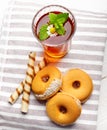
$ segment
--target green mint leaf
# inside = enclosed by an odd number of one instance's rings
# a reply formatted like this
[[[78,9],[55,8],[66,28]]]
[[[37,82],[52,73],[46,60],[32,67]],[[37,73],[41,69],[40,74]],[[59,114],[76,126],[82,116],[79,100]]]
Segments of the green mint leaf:
[[[64,30],[66,29],[62,26],[61,26],[55,31],[60,35],[64,35],[66,31]]]
[[[59,27],[58,23],[55,23],[54,25],[57,30]]]
[[[69,13],[59,13],[57,16],[57,22],[60,23],[64,24],[67,20],[69,15]]]
[[[39,34],[39,38],[41,41],[47,39],[49,37],[47,33],[47,30],[48,24],[44,24],[46,25],[41,26]]]
[[[57,14],[53,13],[49,13],[49,19],[51,24],[54,24],[57,18]]]
[[[65,18],[59,18],[58,20],[57,18],[57,23],[60,24],[62,24],[62,26],[65,22],[66,21]]]

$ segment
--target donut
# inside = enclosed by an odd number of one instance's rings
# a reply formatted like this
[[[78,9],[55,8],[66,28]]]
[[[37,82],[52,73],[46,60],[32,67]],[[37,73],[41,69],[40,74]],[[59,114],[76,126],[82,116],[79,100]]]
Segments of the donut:
[[[45,67],[37,73],[37,74],[34,78],[32,84],[32,90],[34,93],[37,99],[41,100],[45,100],[49,98],[58,92],[61,87],[62,82],[61,73],[59,69],[54,66],[47,65],[46,67]]]
[[[91,94],[93,89],[93,85],[91,77],[84,71],[80,69],[76,68],[75,69],[71,69],[66,72],[62,79],[62,88],[61,86],[62,91],[66,92],[73,95],[81,101],[81,103],[84,103],[86,100],[87,102],[87,100]]]
[[[46,112],[48,116],[50,119],[51,120],[55,123],[61,126],[65,126],[69,125],[73,123],[77,120],[81,113],[81,104],[79,100],[71,95],[70,95],[67,93],[62,92],[58,92],[58,93],[47,101],[46,106]]]

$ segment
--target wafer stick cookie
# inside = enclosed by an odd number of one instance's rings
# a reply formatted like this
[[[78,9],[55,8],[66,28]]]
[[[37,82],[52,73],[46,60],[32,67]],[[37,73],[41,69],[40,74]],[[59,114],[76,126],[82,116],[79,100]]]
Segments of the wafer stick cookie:
[[[32,52],[29,54],[29,56],[28,67],[26,73],[25,84],[22,98],[22,105],[21,110],[23,113],[27,113],[29,104],[29,99],[30,95],[31,85],[34,75],[34,66],[36,53]]]
[[[14,104],[23,91],[25,82],[25,80],[24,80],[19,84],[19,88],[18,86],[14,92],[13,92],[9,98],[9,103]]]
[[[38,72],[45,67],[48,63],[44,57],[38,64],[39,65],[34,66],[34,70],[35,76],[37,73]]]

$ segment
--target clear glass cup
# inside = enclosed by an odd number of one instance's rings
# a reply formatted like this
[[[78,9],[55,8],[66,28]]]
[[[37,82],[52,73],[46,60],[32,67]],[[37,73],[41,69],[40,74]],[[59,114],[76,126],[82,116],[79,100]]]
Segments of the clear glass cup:
[[[41,44],[44,49],[45,54],[49,56],[54,58],[58,58],[62,57],[68,53],[68,52],[71,48],[71,44],[72,38],[74,34],[76,28],[76,24],[74,16],[71,12],[71,11],[64,7],[59,5],[48,5],[50,6],[46,6],[39,10],[35,15],[32,22],[32,30],[34,35]],[[43,20],[43,18],[45,15],[51,13],[49,12],[54,12],[69,13],[69,17],[70,21],[69,20],[69,25],[65,23],[64,27],[66,27],[66,32],[64,36],[55,36],[51,37],[50,41],[49,39],[47,40],[48,39],[41,41],[38,37],[38,31],[40,28],[39,22],[40,22],[44,24],[45,23],[50,21],[46,21],[48,20],[46,19]],[[42,22],[41,21],[42,18]]]

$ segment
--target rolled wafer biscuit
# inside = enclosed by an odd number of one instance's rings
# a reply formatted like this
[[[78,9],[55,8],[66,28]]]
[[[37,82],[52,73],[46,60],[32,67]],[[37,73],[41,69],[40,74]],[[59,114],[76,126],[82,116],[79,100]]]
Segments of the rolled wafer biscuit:
[[[48,63],[44,57],[35,67],[34,65],[34,70],[35,76],[37,73],[38,72],[45,67]]]
[[[19,84],[19,88],[18,86],[14,92],[13,92],[9,98],[9,103],[14,104],[20,95],[23,91],[25,82],[25,80],[24,80]]]
[[[30,95],[31,85],[34,75],[34,66],[36,53],[35,52],[31,52],[29,55],[28,67],[26,73],[25,84],[22,98],[22,105],[21,110],[23,113],[27,113],[28,112],[29,100]]]

